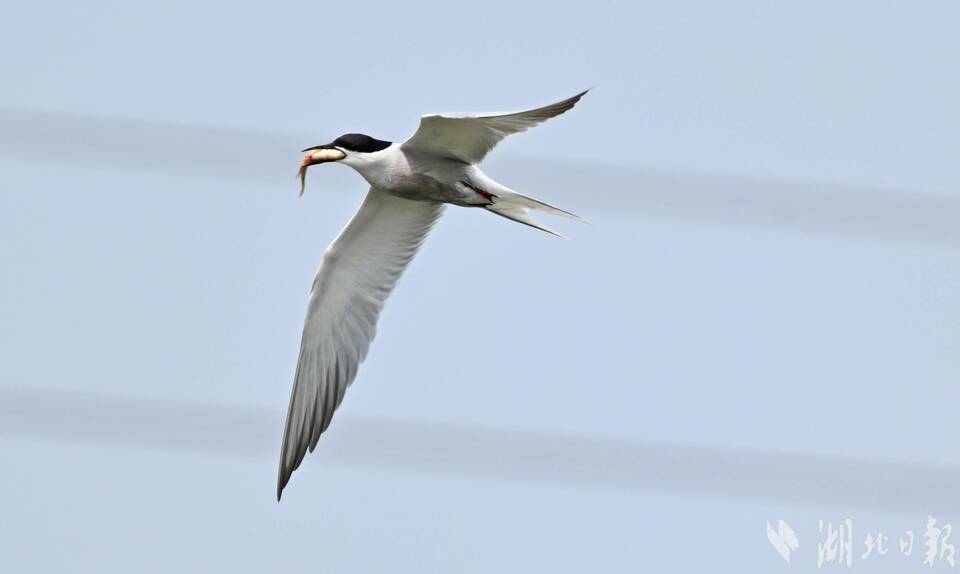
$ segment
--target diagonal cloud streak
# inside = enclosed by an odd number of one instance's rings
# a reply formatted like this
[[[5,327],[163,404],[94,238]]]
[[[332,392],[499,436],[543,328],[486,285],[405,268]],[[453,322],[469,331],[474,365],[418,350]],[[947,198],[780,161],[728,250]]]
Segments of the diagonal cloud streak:
[[[541,194],[587,216],[600,213],[759,228],[842,237],[960,246],[960,196],[750,177],[635,168],[578,161],[492,159],[490,171],[531,195]],[[221,178],[257,184],[291,185],[293,153],[313,138],[298,135],[57,112],[0,108],[0,158],[48,162],[52,147],[71,149],[69,154],[58,155],[57,160],[82,165],[100,165],[116,170]]]
[[[376,418],[343,417],[318,448],[319,453],[310,464],[333,464],[556,485],[779,502],[829,507],[832,511],[851,507],[900,512],[960,512],[960,494],[955,486],[960,480],[960,468],[820,455],[671,444]],[[278,409],[206,404],[44,388],[5,386],[0,387],[0,435],[19,440],[247,457],[272,461],[277,455],[283,417]]]

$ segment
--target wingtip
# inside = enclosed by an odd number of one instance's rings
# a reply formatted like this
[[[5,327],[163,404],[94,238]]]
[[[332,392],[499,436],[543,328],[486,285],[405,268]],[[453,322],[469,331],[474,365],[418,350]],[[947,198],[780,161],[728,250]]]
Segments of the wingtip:
[[[289,481],[293,471],[286,472],[283,466],[281,466],[280,471],[278,475],[277,482],[277,488],[276,492],[277,496],[277,501],[280,502],[284,488],[286,487]]]
[[[575,107],[580,101],[584,95],[585,95],[593,89],[592,86],[562,101],[554,106],[563,106],[561,111],[555,115],[558,115]]]

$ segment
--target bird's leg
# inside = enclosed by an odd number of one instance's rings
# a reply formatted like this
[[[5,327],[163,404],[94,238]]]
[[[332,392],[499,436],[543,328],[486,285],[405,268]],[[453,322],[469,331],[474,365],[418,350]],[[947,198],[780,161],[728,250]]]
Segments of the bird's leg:
[[[493,199],[497,197],[496,195],[487,191],[481,189],[473,185],[465,180],[461,180],[461,183],[473,191],[481,196],[490,203],[493,203]]]

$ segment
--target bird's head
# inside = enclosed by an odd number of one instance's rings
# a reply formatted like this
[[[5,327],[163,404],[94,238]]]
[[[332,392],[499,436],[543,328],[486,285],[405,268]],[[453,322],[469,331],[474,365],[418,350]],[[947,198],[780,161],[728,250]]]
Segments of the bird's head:
[[[391,142],[376,139],[363,134],[346,134],[339,137],[331,143],[312,147],[305,149],[306,155],[301,163],[298,173],[301,183],[300,195],[304,193],[306,172],[307,168],[317,164],[341,161],[356,168],[373,154],[390,146]]]

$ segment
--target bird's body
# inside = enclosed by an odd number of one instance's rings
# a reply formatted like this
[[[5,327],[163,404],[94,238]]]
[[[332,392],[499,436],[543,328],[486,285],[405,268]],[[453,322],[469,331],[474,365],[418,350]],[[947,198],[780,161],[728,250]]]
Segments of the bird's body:
[[[528,129],[573,107],[585,92],[561,102],[532,110],[505,114],[445,115],[425,115],[416,134],[400,145],[359,134],[345,134],[330,144],[309,148],[299,174],[304,182],[307,166],[335,161],[348,164],[372,186],[360,209],[326,251],[311,290],[282,448],[277,492],[278,500],[293,471],[298,467],[308,449],[312,451],[351,384],[375,334],[377,318],[386,297],[447,204],[484,209],[501,216],[555,234],[528,215],[531,209],[572,218],[572,214],[515,192],[489,178],[478,166],[488,152],[507,135]]]
[[[343,161],[355,169],[372,187],[402,198],[417,201],[434,201],[464,206],[482,205],[490,202],[468,187],[466,182],[474,182],[478,185],[483,181],[492,183],[477,166],[452,159],[438,157],[427,154],[404,150],[401,144],[394,143],[383,150],[367,154],[362,159],[352,160],[345,157]]]

